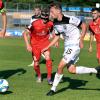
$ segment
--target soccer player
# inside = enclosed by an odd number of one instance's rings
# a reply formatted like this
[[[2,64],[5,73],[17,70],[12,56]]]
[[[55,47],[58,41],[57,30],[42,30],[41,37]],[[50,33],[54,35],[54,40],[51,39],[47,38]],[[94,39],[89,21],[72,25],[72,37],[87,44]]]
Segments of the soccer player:
[[[41,9],[38,5],[37,7],[35,7],[33,11],[34,13],[34,14],[31,18],[30,25],[33,21],[37,21],[36,20],[41,18]],[[27,65],[30,66],[34,66],[34,59],[31,64]],[[42,53],[42,57],[45,59],[44,53],[43,55]]]
[[[63,76],[63,70],[66,66],[67,68],[70,73],[77,74],[94,73],[98,75],[100,75],[100,67],[93,68],[89,68],[82,66],[75,66],[75,62],[76,62],[80,52],[80,48],[83,48],[83,40],[86,33],[86,24],[79,19],[75,17],[71,16],[64,16],[61,10],[61,6],[60,5],[56,3],[55,5],[55,3],[50,6],[50,15],[54,20],[54,28],[56,36],[55,37],[47,47],[42,50],[42,52],[46,50],[52,46],[60,37],[60,34],[62,34],[64,38],[64,51],[63,56],[58,66],[58,68],[54,78],[53,84],[50,91],[47,94],[47,96],[50,96],[55,94],[56,90],[57,87]],[[82,29],[81,34],[78,28],[79,27]]]
[[[4,5],[2,1],[3,0],[0,0],[0,11],[2,18],[2,29],[0,31],[0,37],[4,37],[6,32],[7,21],[6,10],[5,11]]]
[[[34,13],[34,14],[31,18],[30,24],[31,23],[36,20],[40,18],[41,18],[41,8],[37,6],[38,7],[35,7],[33,11]]]
[[[34,69],[37,75],[37,82],[41,83],[39,82],[41,82],[41,78],[42,78],[40,70],[39,61],[41,56],[41,52],[43,48],[44,48],[50,43],[49,39],[49,35],[50,31],[52,31],[53,26],[53,22],[49,21],[49,13],[47,9],[43,9],[41,13],[41,19],[39,19],[35,21],[33,21],[31,26],[26,29],[23,33],[24,38],[26,45],[27,50],[31,52],[32,52],[34,61]],[[44,53],[46,61],[47,74],[47,78],[48,84],[52,84],[51,76],[52,72],[52,61],[50,57],[50,49],[48,48]],[[28,40],[28,39],[27,35],[28,36],[29,33],[30,35],[30,44]]]
[[[97,55],[98,64],[100,64],[100,12],[98,8],[94,8],[90,11],[92,12],[93,19],[94,20],[90,21],[89,25],[90,35],[90,39],[89,52],[92,52],[93,48],[92,50],[92,43],[94,39],[95,36],[96,42],[96,46],[97,50],[96,57]]]

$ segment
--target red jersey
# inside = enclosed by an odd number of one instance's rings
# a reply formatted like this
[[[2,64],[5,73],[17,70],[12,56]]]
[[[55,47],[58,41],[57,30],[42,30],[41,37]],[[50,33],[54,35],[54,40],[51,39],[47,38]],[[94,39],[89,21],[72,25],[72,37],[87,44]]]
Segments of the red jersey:
[[[0,9],[1,11],[4,7],[4,5],[2,1],[2,0],[0,0]]]
[[[91,21],[89,25],[89,29],[95,36],[97,42],[100,42],[100,18],[98,18],[97,22]]]
[[[32,25],[29,27],[28,28],[31,33],[31,44],[35,45],[36,43],[36,45],[39,44],[43,43],[49,40],[49,34],[53,27],[53,22],[50,21],[46,23],[44,23],[42,19],[38,19],[38,20],[32,22]]]

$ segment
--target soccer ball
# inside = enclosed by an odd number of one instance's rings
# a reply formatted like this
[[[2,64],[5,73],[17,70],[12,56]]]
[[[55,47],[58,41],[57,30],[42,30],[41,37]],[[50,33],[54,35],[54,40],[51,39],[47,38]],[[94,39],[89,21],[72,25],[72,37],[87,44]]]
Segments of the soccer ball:
[[[7,91],[9,87],[8,81],[5,79],[0,79],[0,92],[3,93]]]

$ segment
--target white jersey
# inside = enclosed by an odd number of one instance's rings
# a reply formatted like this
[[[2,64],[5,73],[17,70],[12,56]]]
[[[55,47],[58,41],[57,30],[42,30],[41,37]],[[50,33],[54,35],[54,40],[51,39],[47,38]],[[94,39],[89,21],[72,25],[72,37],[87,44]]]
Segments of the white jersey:
[[[81,24],[82,22],[81,20],[75,17],[71,16],[63,16],[62,21],[59,21],[55,20],[54,23],[54,30],[56,35],[58,35],[62,34],[64,38],[64,47],[63,60],[67,63],[72,62],[70,63],[74,63],[72,64],[76,63],[77,60],[80,52],[79,42],[80,40],[80,32],[78,28]]]
[[[74,45],[79,44],[80,38],[80,32],[78,28],[81,24],[81,20],[75,17],[71,16],[63,16],[62,21],[56,21],[58,20],[54,21],[54,26],[55,34],[58,35],[62,34],[64,38],[64,43],[65,47],[67,45],[72,45],[76,44]]]

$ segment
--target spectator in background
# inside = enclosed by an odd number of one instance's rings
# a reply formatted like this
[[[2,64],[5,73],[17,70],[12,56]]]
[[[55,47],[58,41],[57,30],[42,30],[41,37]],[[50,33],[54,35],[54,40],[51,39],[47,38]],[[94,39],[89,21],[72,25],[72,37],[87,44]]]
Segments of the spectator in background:
[[[31,18],[30,24],[32,24],[32,22],[37,20],[37,19],[41,18],[41,7],[38,6],[34,8],[33,11],[34,14]],[[31,64],[27,65],[29,66],[33,66],[34,64],[34,59]],[[42,53],[42,57],[45,59],[44,53],[43,55]],[[33,56],[33,55],[32,54],[32,56]]]
[[[4,37],[6,32],[7,21],[6,10],[5,11],[4,5],[2,1],[3,0],[0,0],[0,11],[2,18],[2,29],[0,31],[0,37]]]
[[[32,22],[32,23],[23,33],[24,39],[26,46],[27,50],[31,52],[32,52],[32,54],[34,62],[34,69],[37,75],[37,82],[41,83],[42,76],[41,75],[40,69],[39,62],[41,55],[42,49],[46,47],[50,42],[49,39],[49,34],[51,30],[52,32],[53,25],[52,21],[49,21],[49,13],[47,9],[43,9],[41,13],[41,19],[37,19],[37,20]],[[52,61],[50,57],[50,49],[49,49],[44,52],[44,53],[46,61],[47,74],[47,78],[48,84],[52,84],[51,76],[52,70]],[[28,40],[28,34],[31,34],[29,35],[30,37],[30,43]]]
[[[92,47],[92,43],[94,39],[95,36],[96,42],[97,53],[96,54],[99,65],[100,63],[100,12],[99,8],[93,8],[91,11],[93,19],[94,20],[90,21],[89,25],[90,35],[90,41],[89,48],[89,52],[92,52],[93,48]]]

